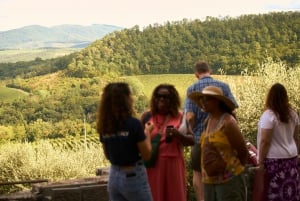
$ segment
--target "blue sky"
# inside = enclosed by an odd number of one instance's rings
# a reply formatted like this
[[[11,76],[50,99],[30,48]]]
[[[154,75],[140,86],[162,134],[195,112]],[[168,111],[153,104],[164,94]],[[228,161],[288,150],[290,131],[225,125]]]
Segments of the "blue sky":
[[[300,11],[300,0],[205,0],[0,0],[0,31],[3,31],[30,25],[54,26],[64,24],[88,25],[95,24],[106,24],[120,26],[126,28],[130,28],[138,24],[142,28],[151,24],[178,21],[185,19],[192,20],[197,19],[204,20],[206,16],[217,17],[223,17],[227,16],[234,17],[244,14],[259,14],[277,11]]]

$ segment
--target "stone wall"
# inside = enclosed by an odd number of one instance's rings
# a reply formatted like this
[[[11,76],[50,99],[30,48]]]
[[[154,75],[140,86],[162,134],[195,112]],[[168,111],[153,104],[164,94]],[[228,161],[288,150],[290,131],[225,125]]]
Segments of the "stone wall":
[[[36,184],[32,184],[32,189],[29,191],[19,192],[12,194],[4,195],[0,195],[0,201],[61,201],[109,201],[107,190],[108,175],[100,175],[100,176],[78,179],[68,180],[57,182],[40,183]]]

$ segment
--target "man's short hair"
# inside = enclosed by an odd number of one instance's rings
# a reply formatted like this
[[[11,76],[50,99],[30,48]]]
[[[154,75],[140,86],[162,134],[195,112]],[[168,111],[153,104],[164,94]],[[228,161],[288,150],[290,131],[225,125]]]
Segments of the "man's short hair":
[[[195,71],[199,73],[205,73],[210,71],[210,68],[208,64],[204,61],[199,61],[195,64],[194,69]]]

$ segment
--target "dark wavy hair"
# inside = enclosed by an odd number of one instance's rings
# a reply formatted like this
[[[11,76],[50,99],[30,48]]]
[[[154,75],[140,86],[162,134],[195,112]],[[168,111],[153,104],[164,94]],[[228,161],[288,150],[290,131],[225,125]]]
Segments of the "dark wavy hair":
[[[169,110],[169,114],[174,117],[175,117],[178,115],[180,106],[181,105],[179,93],[178,92],[174,86],[175,85],[167,84],[160,84],[153,91],[150,103],[150,109],[152,114],[154,115],[158,113],[158,108],[156,103],[156,99],[155,97],[159,90],[163,88],[168,90],[170,94],[170,100],[169,104],[170,104]]]
[[[233,110],[228,107],[224,102],[220,101],[220,108],[222,111],[231,115],[236,119],[237,119],[236,116],[236,115]]]
[[[278,83],[275,83],[270,89],[267,96],[265,104],[265,109],[269,109],[273,111],[277,116],[280,120],[281,122],[288,123],[290,118],[290,112],[291,106],[290,106],[288,97],[287,92],[285,88],[282,84]]]
[[[97,115],[97,131],[100,135],[103,134],[111,134],[117,131],[120,126],[128,117],[132,116],[134,112],[132,104],[128,101],[131,94],[130,88],[128,84],[123,82],[117,82],[115,83],[110,83],[106,85],[101,96],[98,108]]]

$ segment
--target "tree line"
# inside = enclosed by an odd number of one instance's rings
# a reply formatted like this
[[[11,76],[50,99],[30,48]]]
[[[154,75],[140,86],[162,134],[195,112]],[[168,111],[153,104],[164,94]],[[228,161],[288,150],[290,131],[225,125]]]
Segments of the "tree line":
[[[61,70],[64,70],[67,76],[76,77],[93,77],[110,73],[122,75],[149,74],[174,73],[190,73],[192,66],[197,59],[204,59],[210,63],[214,72],[218,74],[220,69],[227,74],[240,74],[245,68],[252,71],[257,69],[257,64],[261,64],[266,57],[270,57],[277,61],[282,61],[292,67],[300,63],[300,57],[300,25],[299,21],[300,17],[300,12],[275,12],[266,14],[252,15],[242,15],[236,18],[228,17],[221,18],[207,17],[204,21],[183,19],[182,21],[168,22],[164,24],[155,24],[147,26],[141,30],[139,26],[135,26],[131,28],[113,32],[96,41],[86,48],[81,51],[66,56],[53,59],[43,60],[38,58],[30,62],[0,63],[0,78],[17,77],[27,78],[45,74]]]
[[[67,74],[71,76],[82,77],[86,77],[113,72],[119,72],[126,75],[143,74],[180,73],[190,73],[192,67],[196,60],[203,59],[210,63],[216,74],[220,68],[228,74],[239,74],[246,68],[252,71],[257,70],[257,64],[261,64],[266,57],[270,57],[277,61],[282,61],[290,66],[294,66],[299,63],[300,43],[300,26],[299,22],[300,16],[300,12],[281,12],[256,15],[244,15],[237,18],[226,17],[222,19],[211,17],[207,17],[205,21],[196,20],[190,21],[185,19],[177,22],[168,22],[163,25],[156,24],[150,25],[142,30],[137,26],[117,32],[113,32],[102,39],[97,41],[77,54],[68,67]]]

